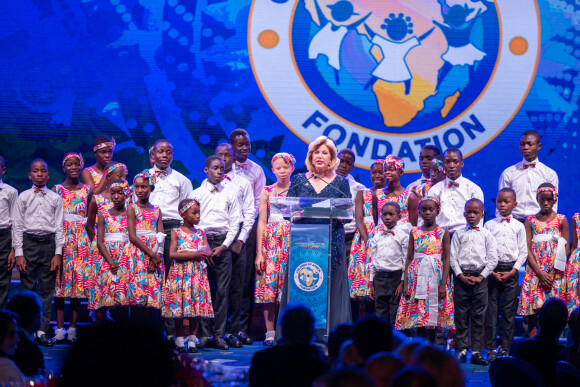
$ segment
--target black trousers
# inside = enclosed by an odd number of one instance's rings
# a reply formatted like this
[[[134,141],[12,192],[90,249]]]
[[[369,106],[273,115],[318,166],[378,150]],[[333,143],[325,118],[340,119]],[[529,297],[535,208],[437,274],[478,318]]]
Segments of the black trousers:
[[[454,282],[455,287],[454,292],[454,297],[456,336],[455,347],[457,352],[468,348],[469,328],[471,322],[471,339],[473,352],[481,352],[482,348],[484,319],[487,306],[488,296],[488,278],[484,279],[481,283],[474,285],[466,285],[456,276]]]
[[[497,327],[499,314],[501,316],[501,324],[500,328],[501,346],[503,350],[509,352],[514,335],[515,319],[517,309],[518,295],[517,291],[518,285],[518,273],[503,283],[499,282],[491,275],[488,280],[488,304],[486,313],[485,326],[486,347],[489,351],[497,348]],[[495,272],[507,272],[512,269],[496,269]]]
[[[400,297],[395,297],[396,288],[401,284],[402,270],[391,272],[380,272],[376,273],[373,279],[373,282],[375,290],[375,302],[376,314],[383,317],[390,322],[393,328],[395,324]]]
[[[26,273],[21,273],[21,289],[33,291],[37,292],[42,301],[43,307],[43,312],[40,330],[45,332],[49,331],[52,306],[52,301],[55,289],[56,275],[57,271],[50,271],[51,261],[55,254],[55,234],[39,236],[24,233],[23,238],[23,252],[26,263]]]
[[[172,229],[180,227],[182,221],[174,219],[167,219],[162,221],[163,226],[166,237],[164,244],[163,257],[165,269],[165,278],[167,278],[171,265],[172,261],[170,257],[170,250]],[[162,324],[167,336],[176,336],[175,324],[174,319],[168,318],[162,318]],[[158,317],[155,316],[151,316],[154,320]]]
[[[222,256],[213,258],[214,266],[207,267],[212,304],[214,312],[214,319],[204,318],[200,319],[200,337],[208,337],[213,335],[216,338],[222,338],[225,333],[227,320],[228,300],[232,274],[232,261],[231,250],[228,248]],[[227,235],[224,234],[219,236],[214,237],[206,236],[211,249],[222,245]]]
[[[255,275],[255,262],[257,247],[256,241],[257,237],[257,226],[258,220],[256,219],[245,244],[245,274],[243,283],[242,304],[239,331],[248,334],[249,329],[253,315],[254,305]]]
[[[245,285],[245,278],[247,274],[246,268],[247,262],[246,245],[244,245],[239,255],[231,252],[232,269],[231,274],[231,284],[229,292],[229,316],[227,333],[235,335],[240,331],[240,321],[243,304],[244,306],[243,300]]]
[[[5,308],[7,301],[12,273],[12,270],[7,270],[8,266],[8,257],[12,249],[11,227],[10,227],[0,230],[0,309]]]

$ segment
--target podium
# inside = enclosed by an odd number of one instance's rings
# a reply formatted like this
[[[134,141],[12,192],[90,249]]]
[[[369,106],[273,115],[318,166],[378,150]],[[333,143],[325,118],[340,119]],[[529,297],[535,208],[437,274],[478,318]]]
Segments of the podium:
[[[288,302],[302,302],[310,307],[316,319],[316,330],[328,336],[331,327],[329,319],[330,311],[331,283],[332,220],[338,220],[344,222],[352,221],[354,214],[353,200],[347,198],[270,197],[270,219],[290,219],[289,255],[285,278],[286,290],[282,305]]]

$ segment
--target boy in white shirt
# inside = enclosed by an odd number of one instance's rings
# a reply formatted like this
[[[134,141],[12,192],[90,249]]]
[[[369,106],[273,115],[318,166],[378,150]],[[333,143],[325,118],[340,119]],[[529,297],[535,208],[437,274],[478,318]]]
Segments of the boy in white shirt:
[[[423,196],[423,188],[430,178],[431,165],[431,161],[440,155],[440,150],[434,145],[425,145],[421,150],[419,156],[420,170],[421,168],[422,175],[419,179],[413,182],[406,187],[407,190],[413,192],[419,198]]]
[[[488,350],[487,361],[492,362],[497,356],[508,356],[514,334],[515,319],[518,302],[518,273],[521,266],[526,262],[528,252],[525,226],[512,217],[512,212],[517,206],[515,190],[508,188],[504,188],[499,191],[496,201],[497,211],[500,213],[498,217],[485,223],[485,229],[490,231],[496,240],[497,246],[498,264],[496,268],[491,274],[488,284],[489,295],[485,321],[486,326],[485,333],[486,345]],[[498,319],[501,313],[501,347],[496,347],[497,339],[496,335]]]
[[[455,232],[451,242],[450,253],[450,264],[456,275],[454,279],[454,300],[456,335],[455,345],[458,361],[465,364],[468,347],[469,328],[471,324],[472,349],[471,364],[482,365],[487,365],[481,354],[484,319],[487,306],[488,294],[487,278],[497,265],[497,255],[496,242],[491,232],[478,226],[484,215],[484,205],[479,199],[469,199],[465,205],[464,216],[468,223]]]
[[[377,315],[381,316],[395,325],[398,306],[403,290],[403,281],[405,262],[408,251],[410,227],[409,223],[399,223],[401,210],[399,204],[395,202],[387,202],[383,207],[381,213],[382,224],[378,226],[373,237],[369,241],[371,252],[370,274],[371,296],[375,301]]]
[[[14,218],[15,204],[18,197],[18,193],[16,189],[3,182],[2,177],[6,172],[5,159],[0,155],[0,310],[5,307],[9,290],[12,273],[15,263],[15,252],[12,246],[12,235]]]

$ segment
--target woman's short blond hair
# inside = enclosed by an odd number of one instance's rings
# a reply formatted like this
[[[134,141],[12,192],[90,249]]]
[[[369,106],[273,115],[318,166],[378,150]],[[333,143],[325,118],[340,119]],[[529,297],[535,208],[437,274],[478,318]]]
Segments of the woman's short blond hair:
[[[337,155],[337,149],[335,144],[333,140],[326,136],[320,136],[310,143],[308,147],[308,151],[305,163],[307,168],[310,172],[314,172],[315,168],[312,159],[313,153],[317,150],[323,145],[327,146],[330,152],[331,158],[330,164],[327,168],[327,172],[334,172],[338,166],[339,162]]]

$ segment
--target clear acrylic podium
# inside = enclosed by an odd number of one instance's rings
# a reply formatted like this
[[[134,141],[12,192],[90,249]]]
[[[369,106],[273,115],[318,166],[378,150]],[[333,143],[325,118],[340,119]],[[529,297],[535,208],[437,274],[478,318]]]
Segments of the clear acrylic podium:
[[[309,306],[316,318],[316,330],[324,336],[328,336],[330,328],[329,320],[331,292],[331,282],[332,220],[338,220],[346,223],[353,220],[354,214],[353,201],[349,198],[270,197],[270,221],[290,219],[289,255],[285,279],[285,289],[282,302],[282,308],[288,302],[300,302]]]

